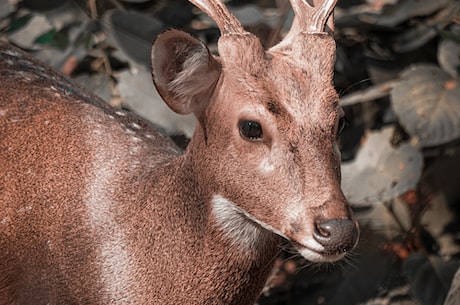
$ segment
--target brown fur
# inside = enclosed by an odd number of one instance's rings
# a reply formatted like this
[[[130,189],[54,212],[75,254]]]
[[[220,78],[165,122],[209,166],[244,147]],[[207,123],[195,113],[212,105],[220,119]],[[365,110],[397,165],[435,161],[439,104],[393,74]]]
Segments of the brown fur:
[[[169,31],[160,36],[153,47],[153,68],[155,84],[169,106],[180,113],[194,112],[200,122],[187,150],[183,153],[151,124],[128,112],[114,110],[70,80],[7,44],[0,43],[0,225],[0,304],[230,304],[237,305],[252,304],[258,296],[271,270],[281,236],[290,239],[303,255],[314,261],[335,261],[356,244],[358,231],[340,188],[340,158],[334,149],[339,111],[336,94],[331,84],[334,46],[333,40],[325,35],[308,36],[309,54],[303,58],[298,50],[276,49],[265,51],[256,38],[248,33],[224,35],[219,42],[220,57],[215,59],[201,42],[183,32]],[[257,141],[249,141],[240,135],[237,122],[242,119],[259,121],[265,136]],[[341,224],[328,236],[320,236],[318,226],[329,219]],[[298,52],[300,57],[293,58],[291,52]]]

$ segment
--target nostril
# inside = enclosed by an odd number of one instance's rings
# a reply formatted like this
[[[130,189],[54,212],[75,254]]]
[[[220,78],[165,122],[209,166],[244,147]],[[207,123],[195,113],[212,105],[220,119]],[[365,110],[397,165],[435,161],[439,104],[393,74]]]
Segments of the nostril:
[[[323,246],[327,252],[331,252],[336,253],[348,251],[352,249],[355,245],[357,241],[359,236],[359,232],[357,224],[353,221],[348,219],[330,219],[326,220],[321,220],[316,222],[314,236],[315,240]]]
[[[331,224],[330,222],[318,221],[316,224],[316,232],[323,238],[329,238],[331,235]]]

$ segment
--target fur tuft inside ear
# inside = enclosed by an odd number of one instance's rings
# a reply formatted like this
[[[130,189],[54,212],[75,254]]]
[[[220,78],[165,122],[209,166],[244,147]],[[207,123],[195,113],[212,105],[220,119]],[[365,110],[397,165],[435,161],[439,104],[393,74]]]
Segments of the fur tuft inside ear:
[[[169,30],[159,36],[153,44],[152,53],[152,74],[155,85],[159,93],[171,109],[176,112],[182,114],[187,114],[193,112],[198,116],[201,111],[205,108],[211,97],[221,72],[221,65],[212,55],[203,42],[184,32],[176,30]]]

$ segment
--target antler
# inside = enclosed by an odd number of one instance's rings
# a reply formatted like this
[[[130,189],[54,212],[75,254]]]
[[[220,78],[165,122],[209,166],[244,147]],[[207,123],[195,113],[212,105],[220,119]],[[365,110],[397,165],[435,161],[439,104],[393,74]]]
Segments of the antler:
[[[272,49],[281,49],[287,46],[292,46],[300,33],[313,34],[317,34],[326,33],[326,23],[332,32],[334,29],[332,12],[338,0],[314,0],[314,5],[312,6],[305,0],[290,0],[295,16],[290,31],[281,42]]]
[[[324,29],[327,21],[333,10],[336,4],[337,0],[324,0],[317,9],[316,6],[319,1],[317,0],[315,2],[315,6],[313,7],[308,4],[305,0],[291,0],[291,4],[293,8],[295,15],[298,19],[298,26],[300,31],[306,31],[309,33],[324,33]]]
[[[193,4],[199,8],[215,21],[218,26],[220,30],[222,35],[235,34],[240,34],[247,33],[241,24],[232,13],[228,11],[228,10],[222,2],[218,0],[217,1],[207,0],[188,0]]]

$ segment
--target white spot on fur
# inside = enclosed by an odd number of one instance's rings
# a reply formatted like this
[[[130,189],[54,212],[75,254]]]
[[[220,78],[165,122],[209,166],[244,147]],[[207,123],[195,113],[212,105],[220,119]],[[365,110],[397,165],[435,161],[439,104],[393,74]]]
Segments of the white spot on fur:
[[[17,209],[18,214],[23,214],[27,212],[30,212],[32,210],[32,206],[30,205],[24,205],[26,206],[22,206]]]
[[[30,61],[26,59],[23,59],[18,61],[20,65],[30,67],[35,65]]]
[[[234,203],[230,201],[219,195],[215,195],[212,202],[213,204],[213,211],[216,218],[221,220],[219,223],[225,224],[225,220],[231,216],[233,217],[238,216],[243,219],[252,221],[252,222],[257,224],[263,228],[276,234],[284,238],[288,239],[282,232],[263,222],[259,220],[252,215],[241,208]],[[219,214],[216,212],[222,212],[224,211],[228,213],[223,213]],[[216,211],[215,207],[217,206],[221,206]]]
[[[131,139],[132,141],[137,143],[142,142],[142,139],[141,139],[137,137],[133,136]]]
[[[6,115],[7,111],[8,110],[2,109],[0,109],[0,116],[2,116]]]
[[[280,236],[284,238],[288,239],[282,232],[263,222],[259,220],[252,215],[241,208],[234,203],[226,199],[220,195],[215,195],[212,200],[212,210],[215,217],[217,221],[221,226],[224,232],[226,232],[231,238],[237,239],[241,237],[239,231],[248,223],[253,225],[254,229],[257,229],[257,226],[254,226],[256,224],[263,228]]]
[[[130,123],[130,125],[133,129],[138,130],[142,129],[140,128],[142,127],[138,124],[134,122]]]
[[[14,57],[22,57],[22,54],[21,53],[14,50],[8,49],[4,51],[3,52],[3,53]]]
[[[40,66],[35,66],[35,68],[41,72],[46,72],[46,69],[44,67]],[[55,77],[51,78],[54,79],[55,79]]]
[[[7,216],[0,221],[0,225],[4,225],[8,224],[11,220],[9,216]]]
[[[133,130],[128,128],[125,128],[125,132],[130,135],[134,135],[137,133]]]
[[[117,201],[114,197],[117,189],[116,184],[118,178],[117,165],[120,154],[125,155],[121,152],[113,151],[109,149],[101,149],[97,148],[92,154],[93,159],[88,168],[88,172],[85,180],[86,184],[86,195],[85,202],[89,224],[98,240],[100,249],[100,259],[102,263],[99,275],[105,291],[114,304],[124,304],[128,301],[125,292],[132,290],[128,287],[135,282],[133,273],[131,267],[133,263],[130,259],[130,253],[126,239],[122,229],[114,217],[112,209],[116,208]],[[88,140],[92,143],[100,143],[108,141],[107,134],[99,131],[92,131]]]
[[[261,234],[261,229],[252,221],[245,216],[240,208],[238,207],[232,202],[219,195],[213,197],[211,204],[212,208],[212,212],[223,233],[231,240],[233,245],[238,246],[242,246],[248,249],[254,246]]]
[[[126,115],[124,112],[120,111],[116,111],[115,114],[119,116],[123,116],[122,117]]]
[[[137,146],[133,146],[129,148],[129,151],[131,155],[134,155],[138,153],[139,151],[139,147]]]
[[[259,170],[263,173],[268,173],[272,172],[275,168],[274,164],[272,162],[269,157],[264,157],[261,162],[259,166]]]

